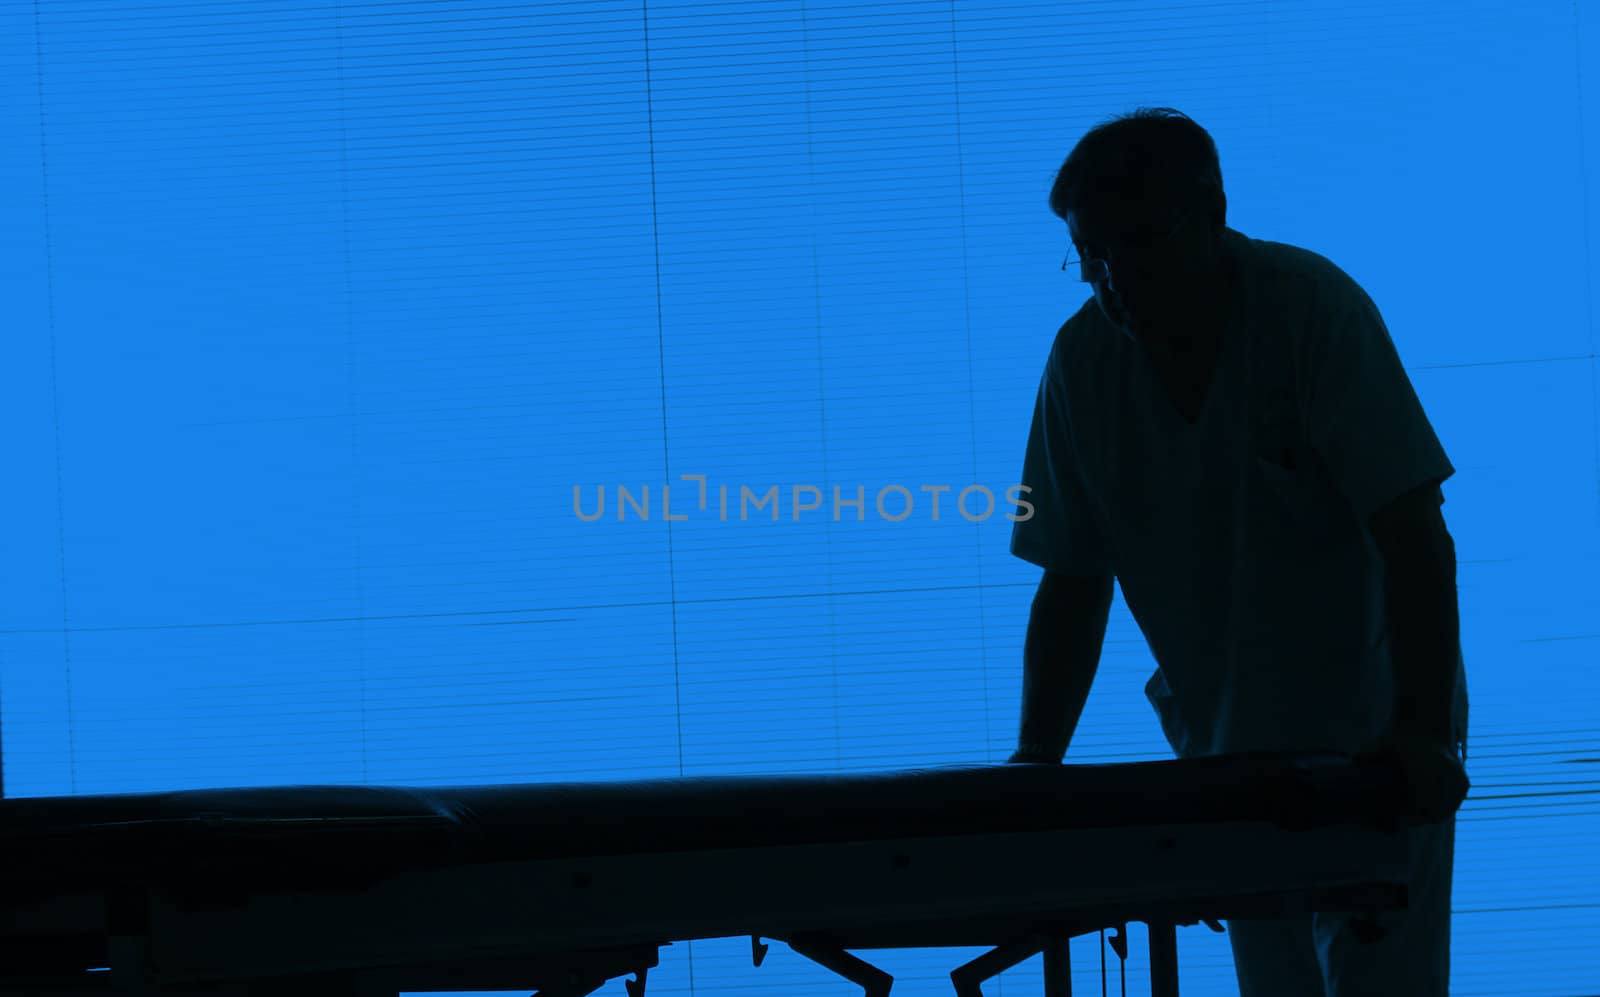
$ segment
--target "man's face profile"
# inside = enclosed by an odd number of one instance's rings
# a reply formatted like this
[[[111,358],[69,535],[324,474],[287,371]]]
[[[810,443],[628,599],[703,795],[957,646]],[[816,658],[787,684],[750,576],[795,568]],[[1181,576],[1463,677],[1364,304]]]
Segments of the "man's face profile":
[[[1108,260],[1111,279],[1091,282],[1098,305],[1107,319],[1124,334],[1145,345],[1163,344],[1192,335],[1192,319],[1210,307],[1211,283],[1215,277],[1214,247],[1207,246],[1205,209],[1143,203],[1097,209],[1089,206],[1067,213],[1067,225],[1074,245],[1082,258]]]

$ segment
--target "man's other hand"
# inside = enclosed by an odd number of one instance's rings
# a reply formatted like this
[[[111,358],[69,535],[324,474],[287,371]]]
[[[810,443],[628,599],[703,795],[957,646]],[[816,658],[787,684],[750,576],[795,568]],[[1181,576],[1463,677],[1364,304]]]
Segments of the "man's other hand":
[[[1031,752],[1023,749],[1019,749],[1007,760],[1007,764],[1061,764],[1061,758],[1040,752]]]
[[[1356,762],[1373,762],[1395,767],[1402,773],[1406,786],[1406,796],[1400,819],[1408,826],[1439,823],[1456,813],[1469,791],[1470,783],[1463,766],[1449,746],[1432,738],[1413,735],[1390,733],[1369,741],[1355,755]]]

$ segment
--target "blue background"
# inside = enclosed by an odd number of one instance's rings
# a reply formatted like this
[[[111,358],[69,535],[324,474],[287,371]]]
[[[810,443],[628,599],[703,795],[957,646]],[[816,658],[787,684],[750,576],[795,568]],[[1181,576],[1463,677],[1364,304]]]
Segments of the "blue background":
[[[7,306],[0,381],[5,487],[0,493],[0,701],[7,796],[299,783],[458,784],[855,769],[1003,761],[1016,741],[1024,625],[1039,570],[1009,556],[1007,517],[1045,351],[1089,289],[1058,269],[1069,240],[1045,200],[1059,161],[1094,123],[1141,105],[1180,107],[1216,137],[1234,229],[1326,254],[1373,295],[1457,474],[1444,488],[1458,555],[1463,648],[1472,686],[1472,795],[1459,816],[1454,905],[1454,993],[1556,995],[1599,992],[1596,763],[1600,761],[1600,372],[1596,359],[1600,135],[1600,13],[1573,2],[1179,3],[121,3],[0,3],[0,286]],[[1154,662],[1118,595],[1098,679],[1067,761],[1135,761],[1169,755],[1141,690]],[[853,986],[783,948],[753,970],[745,939],[674,945],[649,980],[653,993],[852,993]],[[1194,927],[1179,934],[1184,994],[1233,993],[1227,939]],[[881,952],[900,993],[948,993],[948,971],[975,951]],[[738,519],[737,492],[777,486],[782,515]],[[988,985],[991,993],[1041,991],[1037,956]],[[1077,987],[1099,984],[1098,937],[1073,941]],[[897,484],[917,499],[902,522],[878,514],[874,496]],[[616,518],[617,488],[652,494],[651,517]],[[1134,926],[1128,987],[1147,989],[1143,926]],[[822,507],[792,519],[790,488],[820,488]],[[573,509],[605,487],[608,516],[585,523]],[[867,501],[832,516],[832,488]],[[949,486],[937,521],[922,487]]]

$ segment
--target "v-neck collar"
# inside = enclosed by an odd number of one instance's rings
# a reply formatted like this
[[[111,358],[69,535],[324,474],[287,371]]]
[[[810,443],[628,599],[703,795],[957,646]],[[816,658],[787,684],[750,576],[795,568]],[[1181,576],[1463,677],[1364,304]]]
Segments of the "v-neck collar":
[[[1193,427],[1201,422],[1211,406],[1211,400],[1216,391],[1223,353],[1227,344],[1228,337],[1225,329],[1220,331],[1216,342],[1202,350],[1202,358],[1187,370],[1171,367],[1164,372],[1163,364],[1182,364],[1188,361],[1158,361],[1152,356],[1147,357],[1162,394],[1175,414],[1186,426]],[[1192,418],[1181,410],[1181,396],[1198,391],[1199,398]]]
[[[1200,425],[1215,406],[1213,399],[1217,395],[1228,348],[1238,337],[1239,331],[1236,327],[1241,283],[1239,249],[1234,245],[1230,232],[1225,229],[1223,250],[1227,257],[1223,308],[1213,342],[1200,351],[1202,357],[1200,369],[1194,373],[1175,371],[1175,379],[1180,386],[1192,386],[1198,380],[1196,388],[1201,394],[1192,420],[1180,410],[1179,401],[1162,372],[1162,363],[1183,363],[1183,361],[1157,361],[1155,353],[1146,348],[1144,358],[1162,396],[1173,415],[1186,430]]]

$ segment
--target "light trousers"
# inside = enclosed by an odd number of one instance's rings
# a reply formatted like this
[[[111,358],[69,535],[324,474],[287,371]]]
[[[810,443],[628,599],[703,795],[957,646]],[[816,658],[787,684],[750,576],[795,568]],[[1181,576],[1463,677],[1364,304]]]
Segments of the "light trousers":
[[[1408,909],[1377,914],[1375,923],[1385,931],[1377,941],[1362,941],[1350,923],[1362,915],[1339,913],[1315,913],[1273,920],[1230,920],[1227,925],[1241,997],[1447,997],[1449,991],[1451,902],[1455,824],[1454,816],[1441,823],[1408,828],[1411,861],[1408,883]]]

